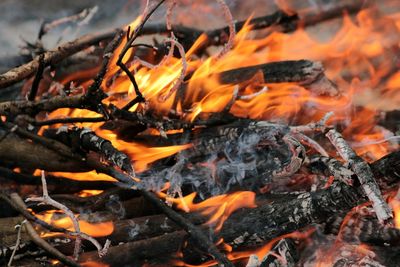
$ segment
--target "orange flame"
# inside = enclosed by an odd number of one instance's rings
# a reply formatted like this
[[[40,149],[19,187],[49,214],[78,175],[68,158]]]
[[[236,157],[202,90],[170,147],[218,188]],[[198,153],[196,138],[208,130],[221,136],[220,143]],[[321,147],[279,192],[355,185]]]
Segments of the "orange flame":
[[[218,231],[222,228],[223,224],[230,215],[237,210],[243,208],[256,208],[255,199],[255,193],[250,191],[242,191],[240,192],[236,192],[229,194],[225,194],[211,197],[199,203],[194,203],[194,200],[197,194],[198,193],[193,193],[181,198],[173,198],[169,197],[164,193],[160,192],[159,196],[163,198],[167,201],[176,205],[178,209],[184,210],[186,212],[199,212],[205,216],[210,217],[206,224],[214,226],[216,231]]]
[[[86,221],[78,219],[79,224],[81,232],[82,232],[93,237],[101,237],[110,235],[114,230],[114,226],[113,222],[109,221],[105,222],[90,223]],[[54,217],[57,211],[50,211],[40,214],[35,215],[40,219],[57,227],[64,228],[70,231],[75,231],[72,221],[69,217],[64,217],[56,219]],[[44,237],[53,236],[53,233],[45,233],[41,236]]]

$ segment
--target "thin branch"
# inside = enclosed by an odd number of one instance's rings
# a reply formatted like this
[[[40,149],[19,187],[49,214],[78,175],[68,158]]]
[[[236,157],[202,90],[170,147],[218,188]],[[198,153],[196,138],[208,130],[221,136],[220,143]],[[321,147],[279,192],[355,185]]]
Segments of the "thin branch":
[[[73,224],[75,232],[70,233],[76,237],[75,244],[74,253],[74,257],[77,261],[81,247],[81,238],[85,239],[91,242],[97,249],[100,257],[105,255],[110,244],[107,240],[103,248],[97,240],[81,232],[80,229],[79,223],[74,214],[69,208],[62,204],[54,200],[49,196],[44,171],[42,171],[42,183],[43,197],[32,197],[25,200],[28,201],[40,202],[45,204],[50,205],[58,209],[63,211],[71,220]]]
[[[8,261],[7,267],[11,267],[12,266],[12,262],[14,258],[15,254],[19,247],[21,240],[21,235],[22,227],[27,221],[26,219],[22,221],[21,224],[17,224],[15,227],[17,230],[18,228],[17,237],[17,238],[15,246],[10,257],[9,262]]]
[[[99,7],[95,6],[91,8],[86,8],[80,12],[80,13],[65,17],[46,23],[43,23],[41,27],[38,36],[39,41],[46,33],[47,33],[51,30],[63,24],[74,22],[81,20],[80,24],[85,24],[83,23],[89,20],[90,20],[93,15],[97,12],[98,8]]]
[[[39,57],[39,64],[38,69],[35,76],[33,83],[32,81],[32,86],[27,98],[27,100],[32,101],[34,100],[37,93],[39,87],[40,81],[43,77],[43,72],[45,68],[44,55],[45,54],[41,54]]]
[[[101,88],[101,85],[103,81],[105,75],[107,71],[109,62],[114,53],[115,49],[117,48],[121,41],[124,35],[122,30],[118,30],[115,35],[114,39],[108,44],[104,51],[102,64],[100,70],[97,74],[92,83],[89,87],[84,97],[84,101],[86,104],[91,103],[92,107],[97,107],[97,111],[101,112],[105,110],[101,102],[105,97],[106,99],[107,95]],[[107,114],[102,114],[107,117]]]
[[[73,41],[67,42],[59,46],[55,49],[44,53],[44,58],[45,66],[54,65],[66,58],[92,45],[98,44],[101,41],[111,38],[115,31],[116,30],[101,32],[101,33],[85,35]],[[9,71],[0,75],[0,88],[4,88],[11,85],[16,83],[34,74],[38,70],[39,66],[39,56],[28,63],[24,64]]]
[[[228,22],[229,32],[229,38],[227,42],[224,46],[222,50],[217,54],[215,58],[219,59],[229,52],[234,45],[235,37],[236,34],[235,25],[232,14],[230,11],[229,7],[227,5],[224,0],[216,0],[221,7],[226,20]]]
[[[140,102],[144,102],[145,100],[139,89],[138,85],[134,76],[130,71],[123,61],[124,58],[126,54],[131,47],[133,43],[136,39],[143,28],[145,24],[151,16],[156,10],[165,0],[161,0],[157,5],[148,12],[146,10],[145,14],[146,13],[142,21],[132,34],[129,36],[127,41],[121,52],[117,61],[117,65],[124,71],[129,78],[134,87],[135,92],[136,94],[136,98],[128,103],[127,105],[122,108],[125,110],[129,110],[129,108]]]
[[[40,237],[32,225],[29,221],[37,221],[38,219],[27,211],[27,207],[19,195],[15,193],[11,194],[11,199],[7,198],[2,198],[10,204],[25,217],[28,221],[26,221],[24,225],[27,232],[33,242],[61,262],[68,266],[75,267],[79,267],[80,265],[68,257],[52,246]],[[33,220],[26,217],[26,213],[30,215],[27,217],[33,217]],[[65,233],[65,229],[60,229],[63,230]],[[50,228],[53,228],[50,224]],[[0,197],[2,197],[1,193]],[[46,224],[48,223],[43,222]]]

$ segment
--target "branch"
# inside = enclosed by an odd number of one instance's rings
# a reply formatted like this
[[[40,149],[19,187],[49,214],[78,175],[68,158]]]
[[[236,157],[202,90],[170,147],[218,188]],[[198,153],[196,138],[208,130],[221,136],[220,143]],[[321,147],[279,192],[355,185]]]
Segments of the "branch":
[[[37,93],[40,81],[43,77],[43,72],[45,67],[44,56],[42,53],[39,57],[39,66],[35,77],[33,83],[32,81],[32,86],[27,98],[27,100],[32,101],[34,100]]]
[[[95,34],[91,34],[85,35],[73,41],[68,42],[61,45],[54,50],[48,51],[43,54],[44,60],[44,66],[54,65],[66,58],[92,45],[98,44],[100,41],[111,38],[112,34],[116,31],[112,30],[113,31],[107,31]],[[18,82],[34,74],[38,70],[40,63],[40,56],[38,56],[28,63],[24,64],[9,71],[5,73],[0,75],[0,89],[9,86]]]
[[[74,253],[74,257],[77,261],[81,247],[81,238],[85,239],[91,242],[97,249],[100,257],[104,256],[110,244],[111,243],[107,240],[103,248],[97,240],[81,232],[80,229],[79,223],[74,214],[71,210],[64,205],[52,199],[49,195],[47,189],[47,185],[45,177],[44,171],[42,171],[42,183],[43,197],[34,197],[26,199],[26,201],[30,201],[39,202],[52,206],[58,209],[63,211],[71,220],[74,226],[75,232],[71,233],[72,235],[76,236]]]
[[[363,190],[366,195],[371,202],[378,218],[382,222],[388,222],[393,216],[392,211],[388,205],[385,201],[377,184],[374,178],[374,176],[368,164],[360,157],[356,154],[344,139],[340,133],[333,129],[331,129],[325,134],[338,151],[341,157],[350,164],[350,167],[357,176]]]
[[[28,220],[30,220],[25,222],[25,228],[32,241],[37,245],[53,256],[61,262],[68,266],[75,267],[81,266],[63,254],[40,237],[37,233],[34,228],[29,221],[32,221],[36,222],[41,221],[27,211],[27,207],[21,198],[15,193],[11,194],[11,199],[5,196],[0,193],[0,198],[8,202],[15,209]],[[43,222],[42,226],[47,225],[53,228],[52,226],[42,221]],[[64,231],[64,229],[60,229]]]

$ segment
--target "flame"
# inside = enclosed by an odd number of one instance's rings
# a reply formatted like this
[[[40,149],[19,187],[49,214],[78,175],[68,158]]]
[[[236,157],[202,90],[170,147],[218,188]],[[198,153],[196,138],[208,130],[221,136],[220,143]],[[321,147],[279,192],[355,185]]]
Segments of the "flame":
[[[161,198],[166,199],[167,202],[175,204],[177,208],[185,211],[186,212],[199,212],[203,215],[210,218],[205,224],[214,226],[216,231],[221,230],[223,224],[230,215],[237,210],[243,208],[256,208],[255,199],[255,193],[250,191],[240,191],[229,194],[225,194],[211,197],[199,203],[194,203],[194,200],[197,194],[195,192],[184,197],[180,198],[173,198],[169,197],[163,192],[158,193]]]
[[[98,195],[105,191],[103,190],[84,190],[80,191],[77,195],[80,197],[88,197]]]
[[[101,237],[110,235],[114,230],[114,225],[112,221],[102,222],[90,223],[86,221],[82,220],[78,218],[78,220],[81,232],[82,232],[93,237]],[[53,211],[49,211],[39,214],[35,215],[40,219],[57,227],[64,228],[70,231],[75,231],[72,221],[69,217],[54,218],[54,216],[58,211],[51,210]],[[44,237],[53,236],[53,233],[45,233],[41,236]]]

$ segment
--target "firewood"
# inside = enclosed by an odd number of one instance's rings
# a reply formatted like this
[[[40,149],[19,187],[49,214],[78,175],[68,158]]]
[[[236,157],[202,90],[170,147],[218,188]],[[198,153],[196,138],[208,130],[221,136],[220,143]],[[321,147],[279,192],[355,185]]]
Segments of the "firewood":
[[[338,90],[334,84],[326,78],[323,72],[324,70],[321,63],[304,60],[297,61],[285,61],[273,62],[255,66],[244,67],[227,71],[225,71],[214,75],[219,75],[221,84],[237,84],[249,80],[258,72],[262,72],[265,83],[295,82],[308,87],[317,94],[334,96],[339,94]],[[311,86],[314,82],[318,82],[316,86]]]

